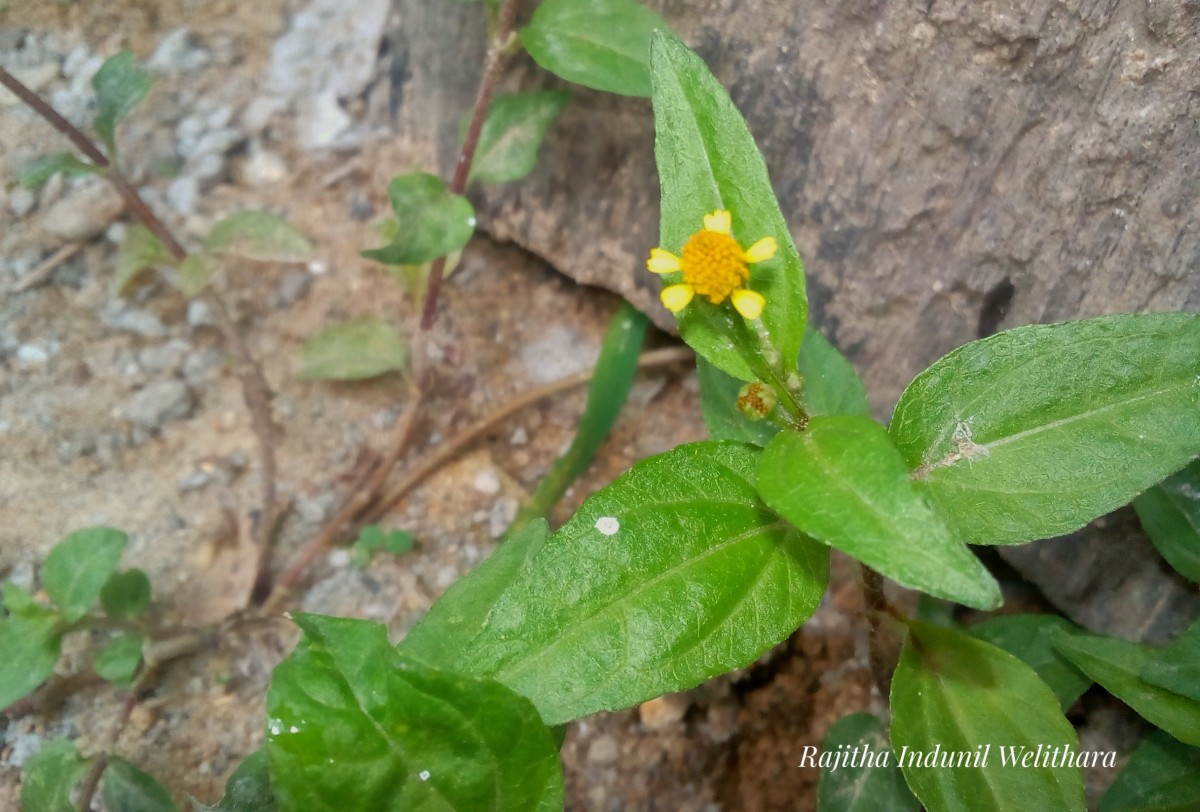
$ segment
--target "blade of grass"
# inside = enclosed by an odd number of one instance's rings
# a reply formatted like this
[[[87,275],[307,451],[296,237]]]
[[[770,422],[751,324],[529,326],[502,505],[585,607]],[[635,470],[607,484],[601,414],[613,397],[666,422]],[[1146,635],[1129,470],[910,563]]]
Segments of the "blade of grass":
[[[576,434],[568,450],[556,462],[527,502],[522,506],[505,536],[509,537],[533,519],[547,516],[571,485],[590,464],[599,448],[609,435],[627,399],[638,365],[639,354],[648,322],[647,318],[626,301],[613,317],[602,345],[588,393],[587,403]]]

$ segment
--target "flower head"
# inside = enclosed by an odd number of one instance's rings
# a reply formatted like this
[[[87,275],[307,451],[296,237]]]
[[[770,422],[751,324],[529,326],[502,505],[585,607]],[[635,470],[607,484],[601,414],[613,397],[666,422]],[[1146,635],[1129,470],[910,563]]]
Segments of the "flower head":
[[[697,293],[717,306],[730,298],[735,309],[744,317],[751,320],[759,319],[765,302],[763,295],[744,286],[750,275],[748,265],[768,260],[776,254],[777,246],[775,238],[765,237],[744,250],[731,233],[731,214],[721,209],[704,216],[704,228],[691,236],[681,251],[682,256],[677,256],[661,248],[652,249],[647,265],[649,271],[659,274],[682,272],[684,282],[665,286],[661,293],[661,301],[669,311],[678,312],[688,305]]]

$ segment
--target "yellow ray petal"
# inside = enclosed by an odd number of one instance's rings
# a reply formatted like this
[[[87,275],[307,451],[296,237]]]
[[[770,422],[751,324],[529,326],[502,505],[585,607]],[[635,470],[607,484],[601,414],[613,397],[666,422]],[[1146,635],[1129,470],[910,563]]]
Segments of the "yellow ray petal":
[[[661,291],[660,298],[663,305],[671,312],[678,312],[687,306],[694,296],[696,290],[689,284],[684,283],[667,286]]]
[[[729,235],[731,231],[731,216],[728,210],[718,210],[704,216],[704,226],[706,230]]]
[[[654,273],[660,274],[673,272],[681,270],[681,262],[680,258],[673,254],[660,248],[652,249],[648,260],[646,266],[648,270]]]
[[[765,261],[770,259],[777,253],[777,244],[775,239],[771,237],[766,237],[756,242],[748,249],[744,253],[744,258],[747,263],[756,263]]]
[[[765,304],[765,299],[760,293],[743,288],[734,291],[731,296],[734,308],[745,318],[749,320],[755,320],[760,317]]]

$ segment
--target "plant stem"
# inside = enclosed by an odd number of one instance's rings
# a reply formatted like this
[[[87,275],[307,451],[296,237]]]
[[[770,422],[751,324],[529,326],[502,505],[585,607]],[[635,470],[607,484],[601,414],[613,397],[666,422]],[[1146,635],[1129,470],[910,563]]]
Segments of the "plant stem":
[[[886,639],[887,633],[883,620],[884,615],[895,615],[896,612],[886,599],[883,586],[883,576],[872,568],[860,563],[863,596],[866,607],[866,618],[868,623],[869,663],[873,680],[884,702],[888,701],[890,693],[892,657],[888,656],[889,646]]]
[[[514,31],[517,0],[504,0],[498,14],[498,20],[490,42],[488,52],[466,135],[458,156],[450,188],[450,193],[462,195],[465,191],[481,133],[501,69],[509,54],[509,47]],[[436,320],[438,300],[446,263],[446,257],[440,257],[432,263],[422,312],[421,327],[423,331],[429,330]]]
[[[277,523],[281,513],[277,505],[277,469],[274,438],[274,427],[271,415],[271,392],[260,366],[237,330],[224,302],[215,291],[206,290],[202,295],[213,313],[219,330],[238,361],[237,374],[259,446],[262,509],[256,528],[256,541],[260,549],[259,578],[267,565]],[[0,67],[0,83],[71,141],[93,164],[106,169],[102,174],[124,200],[134,217],[160,240],[176,262],[182,262],[189,254],[170,229],[154,212],[121,172],[118,166],[106,156],[89,137],[62,116],[49,103]]]

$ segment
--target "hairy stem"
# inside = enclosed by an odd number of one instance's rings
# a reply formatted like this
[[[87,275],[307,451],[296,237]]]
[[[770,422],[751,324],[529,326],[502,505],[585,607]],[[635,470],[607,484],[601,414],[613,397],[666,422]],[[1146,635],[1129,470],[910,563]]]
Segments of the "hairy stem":
[[[892,656],[894,647],[889,643],[888,632],[883,619],[885,615],[895,615],[896,612],[887,600],[883,588],[883,576],[872,568],[860,563],[862,587],[868,625],[869,655],[869,663],[873,680],[883,700],[887,702],[890,694],[891,672],[895,664]]]
[[[222,336],[238,361],[237,374],[259,446],[262,507],[255,534],[260,553],[258,582],[267,566],[276,526],[280,515],[276,492],[277,470],[273,424],[270,405],[271,393],[261,368],[238,331],[223,301],[215,291],[208,290],[202,295],[213,313]],[[154,212],[116,166],[89,137],[58,113],[51,105],[0,67],[0,83],[68,139],[94,164],[105,169],[102,174],[123,199],[134,217],[160,240],[177,263],[187,258],[187,251],[169,228]]]
[[[517,0],[504,0],[498,14],[497,22],[490,43],[466,135],[458,156],[450,188],[451,193],[460,195],[465,192],[471,168],[481,133],[501,69],[509,54],[516,13]],[[429,330],[436,320],[438,300],[447,258],[441,257],[432,262],[422,313],[421,330]]]

